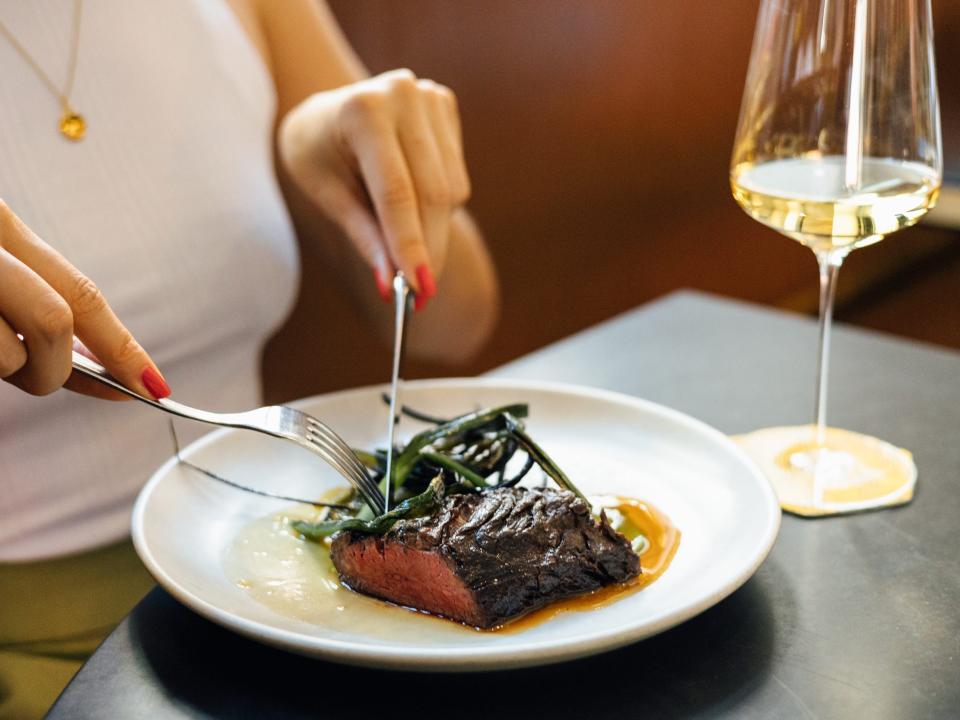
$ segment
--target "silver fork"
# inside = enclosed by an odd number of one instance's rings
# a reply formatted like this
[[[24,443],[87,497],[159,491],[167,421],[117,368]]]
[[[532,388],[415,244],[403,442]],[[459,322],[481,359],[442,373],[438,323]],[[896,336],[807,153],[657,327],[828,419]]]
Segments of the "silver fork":
[[[379,515],[385,511],[385,497],[351,449],[336,433],[321,421],[301,411],[285,406],[267,406],[240,413],[218,413],[192,408],[167,398],[156,400],[142,396],[117,381],[101,365],[74,351],[72,365],[76,371],[140,401],[174,415],[214,425],[252,430],[275,437],[291,441],[321,457],[351,483],[366,503]]]

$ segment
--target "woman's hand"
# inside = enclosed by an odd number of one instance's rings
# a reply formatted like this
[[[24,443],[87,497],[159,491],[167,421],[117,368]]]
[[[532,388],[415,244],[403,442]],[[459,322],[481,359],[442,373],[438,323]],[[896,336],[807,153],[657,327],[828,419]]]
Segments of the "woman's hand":
[[[396,267],[403,271],[416,293],[417,310],[436,292],[435,278],[442,270],[447,254],[452,214],[466,202],[471,188],[464,161],[459,116],[455,97],[449,89],[430,80],[417,79],[410,70],[396,70],[329,91],[316,93],[293,108],[285,117],[279,132],[279,149],[287,170],[305,193],[338,224],[372,269],[381,295],[390,300],[390,280]]]
[[[108,389],[92,380],[71,374],[72,350],[77,349],[102,363],[113,376],[128,387],[147,397],[161,398],[170,394],[169,388],[151,359],[115,315],[95,285],[54,250],[40,239],[0,200],[0,377],[32,394],[45,396],[63,386],[94,396],[115,399],[127,399],[124,395]]]

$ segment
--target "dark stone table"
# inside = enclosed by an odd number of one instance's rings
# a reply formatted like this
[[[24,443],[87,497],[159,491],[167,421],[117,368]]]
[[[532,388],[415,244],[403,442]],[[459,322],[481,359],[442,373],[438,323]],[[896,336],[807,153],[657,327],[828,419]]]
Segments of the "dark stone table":
[[[469,720],[482,718],[617,719],[673,717],[786,718],[958,718],[960,709],[960,354],[839,326],[835,335],[831,380],[831,424],[867,432],[913,450],[921,474],[916,498],[909,507],[813,521],[786,516],[774,551],[753,578],[723,602],[674,630],[610,653],[560,665],[502,673],[435,675],[364,670],[298,657],[244,639],[191,613],[159,588],[151,592],[87,662],[51,711],[51,718],[443,718]],[[813,413],[816,325],[808,319],[699,294],[682,291],[523,358],[493,373],[502,377],[559,380],[601,387],[650,399],[691,414],[731,434],[769,425],[806,423]]]

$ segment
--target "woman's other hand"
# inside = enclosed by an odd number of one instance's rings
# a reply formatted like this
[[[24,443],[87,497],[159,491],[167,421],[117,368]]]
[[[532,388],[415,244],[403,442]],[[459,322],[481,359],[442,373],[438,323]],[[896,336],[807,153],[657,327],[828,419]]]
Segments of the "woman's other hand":
[[[96,286],[62,256],[38,237],[0,199],[0,378],[32,394],[46,395],[64,386],[85,394],[112,399],[126,399],[124,395],[108,389],[92,380],[71,374],[72,350],[77,349],[102,363],[112,375],[128,387],[145,396],[159,398],[169,395],[170,390],[152,360],[118,319]]]
[[[395,70],[332,90],[315,93],[297,105],[285,116],[279,132],[279,148],[286,168],[303,191],[337,223],[372,269],[381,294],[390,299],[389,281],[397,267],[404,272],[416,294],[416,308],[421,308],[436,292],[436,276],[440,274],[447,257],[453,215],[469,199],[470,183],[464,160],[459,117],[455,96],[449,89],[430,80],[418,79],[410,70]]]

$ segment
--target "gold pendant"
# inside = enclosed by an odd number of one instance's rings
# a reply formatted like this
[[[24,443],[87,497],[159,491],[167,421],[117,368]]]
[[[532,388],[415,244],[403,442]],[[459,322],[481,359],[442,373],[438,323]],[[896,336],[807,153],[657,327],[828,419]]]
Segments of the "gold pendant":
[[[60,119],[59,128],[61,134],[71,141],[78,141],[84,138],[86,131],[86,123],[83,116],[68,107],[64,111]]]

